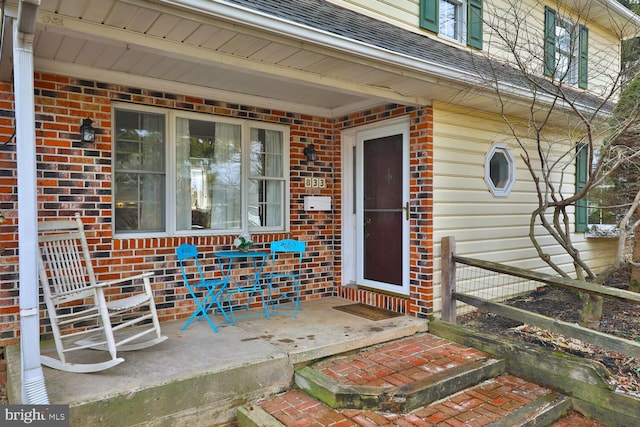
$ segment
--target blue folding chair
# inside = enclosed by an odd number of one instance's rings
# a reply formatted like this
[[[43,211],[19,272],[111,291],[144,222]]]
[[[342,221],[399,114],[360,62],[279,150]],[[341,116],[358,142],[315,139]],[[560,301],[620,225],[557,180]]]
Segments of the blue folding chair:
[[[268,287],[268,302],[270,310],[273,312],[279,311],[279,314],[297,317],[297,312],[301,310],[300,301],[300,276],[302,265],[302,255],[306,248],[306,242],[290,239],[271,242],[270,246],[271,258],[271,270],[264,275],[267,281]],[[291,310],[287,312],[281,310]]]
[[[221,311],[226,322],[231,322],[225,311],[222,304],[222,298],[228,285],[228,279],[224,278],[212,280],[206,280],[198,259],[198,251],[195,245],[189,244],[182,244],[176,250],[177,259],[181,268],[185,287],[187,288],[196,304],[196,308],[190,317],[182,328],[182,330],[186,329],[192,322],[195,319],[201,320],[205,318],[215,332],[219,331],[207,312],[215,305],[217,310]],[[189,284],[189,276],[187,271],[192,263],[196,268],[199,281],[194,283]],[[198,290],[204,296],[198,297]]]

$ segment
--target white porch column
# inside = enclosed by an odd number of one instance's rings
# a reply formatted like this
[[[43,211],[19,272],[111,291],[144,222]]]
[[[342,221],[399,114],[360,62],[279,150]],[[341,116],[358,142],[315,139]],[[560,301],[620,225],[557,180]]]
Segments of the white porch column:
[[[39,0],[19,1],[18,18],[13,27],[13,58],[16,134],[18,205],[19,263],[19,295],[21,342],[22,404],[49,404],[40,357],[39,298],[37,251],[38,247],[37,234],[37,204],[36,153],[33,50],[33,35],[35,28],[35,18],[38,12]]]

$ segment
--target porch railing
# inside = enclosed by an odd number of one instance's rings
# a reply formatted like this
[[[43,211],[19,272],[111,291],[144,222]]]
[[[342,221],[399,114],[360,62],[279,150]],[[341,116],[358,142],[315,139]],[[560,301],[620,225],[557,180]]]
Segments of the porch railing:
[[[640,343],[611,335],[508,305],[500,302],[508,298],[524,294],[542,285],[553,286],[626,302],[633,304],[640,304],[640,294],[577,280],[569,279],[488,261],[462,257],[455,255],[456,243],[454,237],[444,237],[441,241],[442,265],[442,320],[456,323],[457,302],[465,303],[484,311],[492,312],[510,319],[606,348],[626,355],[630,357],[640,358]]]

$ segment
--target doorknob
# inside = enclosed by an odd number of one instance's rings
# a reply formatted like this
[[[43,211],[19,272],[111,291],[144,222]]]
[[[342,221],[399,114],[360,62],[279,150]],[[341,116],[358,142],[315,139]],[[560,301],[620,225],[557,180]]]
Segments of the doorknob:
[[[408,220],[409,220],[409,201],[405,202],[405,206],[402,208],[405,212],[405,219]]]

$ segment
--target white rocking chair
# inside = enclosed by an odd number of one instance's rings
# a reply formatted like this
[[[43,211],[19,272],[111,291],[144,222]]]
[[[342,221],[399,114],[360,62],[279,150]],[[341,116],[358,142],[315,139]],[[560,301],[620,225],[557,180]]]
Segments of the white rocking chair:
[[[93,269],[81,217],[76,213],[75,220],[48,221],[38,222],[39,236],[38,266],[41,285],[54,337],[58,359],[41,354],[41,361],[43,365],[59,370],[82,373],[101,371],[122,363],[124,359],[117,356],[117,352],[143,349],[168,339],[161,334],[149,278],[153,273],[145,273],[125,278],[97,283]],[[136,286],[133,282],[141,282],[143,291],[124,298],[106,301],[104,289],[130,281],[130,286]],[[76,363],[68,360],[69,353],[87,349],[108,350],[109,360],[97,362],[79,356],[80,361]]]

